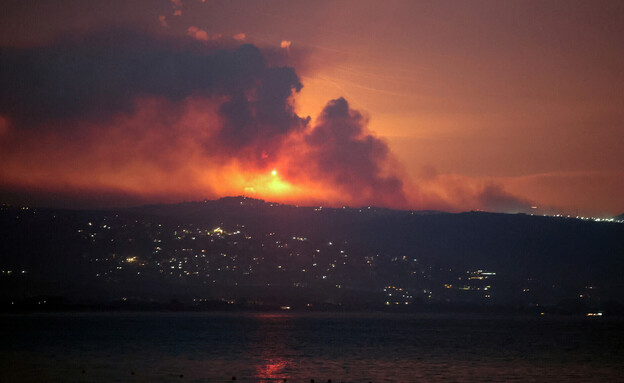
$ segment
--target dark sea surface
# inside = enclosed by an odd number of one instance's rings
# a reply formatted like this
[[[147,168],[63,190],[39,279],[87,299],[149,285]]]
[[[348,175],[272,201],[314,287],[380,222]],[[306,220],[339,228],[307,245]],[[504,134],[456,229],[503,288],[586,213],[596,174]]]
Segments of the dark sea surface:
[[[237,382],[308,382],[312,379],[319,382],[441,382],[624,382],[624,320],[615,318],[544,317],[431,314],[263,314],[241,313],[224,314],[208,313],[65,313],[57,314],[0,315],[0,382],[229,382],[234,375]]]

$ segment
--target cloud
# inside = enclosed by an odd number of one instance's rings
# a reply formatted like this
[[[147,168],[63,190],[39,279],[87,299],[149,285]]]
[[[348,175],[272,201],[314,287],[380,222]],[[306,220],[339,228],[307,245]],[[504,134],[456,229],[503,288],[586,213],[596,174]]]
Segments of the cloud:
[[[54,197],[46,200],[70,203],[80,194],[85,204],[109,203],[119,197],[118,205],[145,202],[171,202],[250,193],[258,197],[286,202],[343,205],[380,205],[399,208],[411,207],[453,209],[464,206],[494,210],[520,209],[525,202],[510,195],[494,183],[479,183],[438,173],[433,167],[423,170],[425,178],[417,188],[403,175],[387,144],[367,129],[368,119],[342,98],[329,101],[312,124],[310,118],[296,114],[294,99],[303,87],[295,68],[285,65],[291,62],[307,62],[305,52],[294,49],[290,54],[277,46],[261,48],[227,39],[215,41],[199,28],[191,27],[187,31],[192,37],[175,38],[146,35],[126,30],[106,30],[81,38],[63,38],[45,45],[26,48],[3,48],[0,53],[0,161],[0,191],[33,196],[41,201],[46,192]]]
[[[235,40],[242,41],[246,39],[246,34],[244,33],[239,33],[233,36],[233,37]]]
[[[265,152],[273,147],[277,138],[282,137],[293,130],[301,130],[307,123],[308,119],[303,119],[295,114],[293,105],[288,101],[293,91],[299,92],[303,86],[292,68],[283,67],[267,69],[262,80],[257,87],[247,91],[232,92],[229,100],[221,106],[220,113],[226,118],[224,129],[220,130],[219,139],[229,147],[247,146],[253,142],[259,143]]]
[[[512,194],[506,191],[508,180],[495,177],[472,177],[458,174],[446,173],[440,173],[432,164],[422,167],[417,179],[419,190],[415,204],[419,208],[452,211],[478,210],[504,212],[509,213],[528,212],[533,203],[529,200]]]
[[[350,108],[348,102],[343,98],[329,101],[317,119],[314,129],[305,137],[305,141],[309,148],[308,160],[312,163],[322,176],[327,178],[342,191],[348,194],[352,199],[361,203],[380,203],[387,206],[405,206],[406,202],[402,180],[396,175],[383,168],[390,158],[390,150],[386,143],[366,131],[367,120],[357,111]]]
[[[121,30],[109,30],[80,39],[62,39],[43,46],[20,49],[4,49],[0,58],[0,113],[11,127],[0,142],[1,186],[13,189],[37,187],[71,195],[77,190],[96,194],[99,189],[112,196],[118,189],[120,196],[137,195],[149,200],[193,199],[243,193],[252,190],[260,196],[295,202],[322,201],[333,203],[377,203],[396,206],[406,203],[401,178],[386,169],[391,157],[387,144],[366,130],[366,119],[342,98],[330,101],[321,113],[314,127],[310,127],[310,118],[296,115],[293,98],[303,86],[293,67],[268,65],[266,57],[279,62],[279,51],[261,49],[249,44],[233,46],[224,41],[161,38]],[[197,27],[187,30],[193,37],[204,36]],[[279,172],[273,176],[270,170],[278,168]]]
[[[252,45],[229,45],[224,40],[217,43],[149,36],[129,31],[106,31],[79,39],[61,39],[47,45],[21,49],[3,49],[0,58],[0,108],[2,135],[0,142],[0,187],[27,190],[35,186],[59,192],[107,190],[110,195],[117,187],[122,197],[132,193],[145,196],[200,198],[240,193],[276,160],[282,144],[290,135],[302,132],[310,119],[298,117],[294,110],[292,96],[303,87],[293,68],[269,66],[261,50]],[[260,184],[255,190],[272,191]]]
[[[187,34],[197,40],[203,41],[207,41],[211,39],[210,38],[207,33],[207,32],[198,28],[194,26],[192,26],[187,29]]]
[[[514,196],[506,192],[500,184],[490,183],[485,185],[477,196],[477,202],[481,209],[489,211],[504,212],[511,213],[526,212],[530,211],[532,204],[530,201]]]
[[[163,98],[148,97],[136,99],[132,113],[117,113],[108,121],[73,121],[75,132],[70,135],[63,131],[55,130],[34,131],[30,130],[11,131],[6,142],[0,141],[0,160],[3,164],[0,174],[0,190],[11,191],[15,194],[33,195],[37,198],[48,195],[43,201],[55,199],[64,206],[95,203],[102,200],[101,195],[108,195],[107,200],[117,205],[128,205],[138,201],[149,202],[167,201],[172,202],[188,199],[197,199],[202,196],[218,196],[220,192],[232,191],[226,188],[220,190],[218,178],[226,176],[228,169],[218,151],[219,143],[211,139],[221,126],[221,118],[218,114],[219,100],[190,97],[180,102],[172,102]]]
[[[3,69],[0,73],[0,114],[13,121],[18,129],[71,129],[72,119],[89,120],[105,120],[116,113],[132,111],[135,99],[140,96],[151,95],[178,102],[191,95],[198,94],[207,97],[223,97],[228,100],[222,107],[223,114],[231,119],[228,124],[241,136],[241,141],[248,142],[253,141],[252,132],[257,136],[266,136],[258,128],[273,129],[282,132],[287,131],[293,115],[289,99],[292,90],[301,90],[301,83],[292,68],[269,68],[261,51],[250,44],[227,48],[223,45],[196,45],[191,41],[165,40],[132,32],[115,30],[105,32],[78,40],[62,40],[43,46],[24,49],[3,49],[0,55],[0,65]],[[242,127],[241,122],[250,125],[248,129]],[[276,127],[266,127],[270,123]],[[230,141],[235,140],[231,134]]]
[[[286,40],[282,40],[280,46],[280,47],[285,49],[289,49],[291,45],[291,41]]]

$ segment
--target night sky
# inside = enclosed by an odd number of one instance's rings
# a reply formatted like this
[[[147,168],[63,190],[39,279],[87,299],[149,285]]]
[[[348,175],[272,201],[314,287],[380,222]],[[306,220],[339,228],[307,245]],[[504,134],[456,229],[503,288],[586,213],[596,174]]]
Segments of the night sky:
[[[79,208],[95,208],[184,201],[242,195],[301,205],[374,205],[394,208],[554,213],[608,216],[624,213],[624,3],[600,1],[259,1],[209,0],[69,1],[16,1],[3,4],[0,19],[0,202]]]

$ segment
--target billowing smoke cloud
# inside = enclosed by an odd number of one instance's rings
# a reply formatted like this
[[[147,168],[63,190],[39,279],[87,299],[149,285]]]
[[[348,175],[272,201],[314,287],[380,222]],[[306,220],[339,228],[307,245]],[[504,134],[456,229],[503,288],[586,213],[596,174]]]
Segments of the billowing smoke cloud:
[[[80,38],[64,38],[43,46],[24,48],[0,48],[0,200],[7,196],[27,197],[57,205],[86,207],[137,204],[143,202],[171,202],[245,194],[267,199],[301,204],[366,205],[454,210],[464,206],[492,210],[521,210],[526,203],[513,197],[494,184],[472,184],[466,180],[439,174],[431,167],[417,189],[400,173],[387,143],[367,130],[367,117],[351,108],[344,97],[329,101],[311,126],[310,118],[297,116],[293,99],[303,86],[291,63],[306,70],[310,64],[298,49],[261,48],[232,39],[210,38],[198,29],[189,29],[190,36],[178,39],[151,36],[126,30],[111,30]]]
[[[403,191],[403,182],[394,174],[384,174],[383,165],[387,163],[389,155],[389,149],[386,143],[365,131],[366,119],[357,111],[350,109],[348,102],[343,98],[339,98],[328,103],[320,115],[313,131],[307,135],[305,140],[310,148],[309,158],[320,173],[327,176],[343,191],[360,202],[379,203],[386,205],[405,206],[406,200]]]
[[[269,68],[264,73],[261,83],[249,92],[245,92],[243,88],[230,94],[230,100],[222,105],[220,109],[221,114],[226,118],[225,127],[220,131],[219,138],[230,147],[246,146],[259,141],[264,145],[271,146],[276,138],[285,136],[290,130],[303,128],[308,120],[301,119],[295,114],[293,105],[287,101],[293,90],[299,92],[302,86],[296,74],[292,68]]]
[[[334,196],[340,195],[340,202],[405,204],[401,180],[383,169],[390,153],[387,144],[365,131],[366,121],[359,112],[351,110],[344,99],[330,101],[313,127],[295,112],[293,97],[303,87],[293,67],[268,65],[265,56],[279,63],[279,49],[263,51],[253,45],[219,41],[197,41],[193,39],[165,39],[124,30],[112,30],[77,39],[65,38],[44,46],[21,49],[3,49],[0,54],[0,116],[3,122],[0,159],[7,165],[0,171],[0,185],[6,189],[16,190],[36,187],[39,194],[46,189],[74,196],[77,190],[95,193],[101,190],[112,196],[117,187],[121,196],[144,195],[163,200],[200,198],[243,193],[289,201],[339,202]],[[265,177],[274,168],[280,168],[279,176]]]
[[[243,45],[233,49],[218,49],[217,45],[184,41],[165,41],[127,31],[110,31],[80,40],[63,40],[48,46],[26,49],[3,49],[0,54],[0,114],[10,118],[19,129],[48,127],[64,128],[73,127],[72,119],[102,121],[120,112],[131,113],[137,96],[163,97],[175,103],[193,95],[205,97],[223,97],[226,101],[220,107],[226,126],[222,131],[223,143],[238,149],[259,139],[270,141],[294,128],[300,128],[305,121],[295,115],[289,99],[293,90],[299,91],[302,86],[297,76],[291,68],[273,68],[268,66],[261,51],[252,45]]]

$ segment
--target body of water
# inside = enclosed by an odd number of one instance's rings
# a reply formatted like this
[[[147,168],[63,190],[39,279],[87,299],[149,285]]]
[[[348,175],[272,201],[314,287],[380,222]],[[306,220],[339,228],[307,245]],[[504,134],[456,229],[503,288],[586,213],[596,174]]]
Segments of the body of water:
[[[350,314],[152,313],[65,313],[57,314],[0,315],[0,382],[230,382],[234,376],[237,382],[309,382],[313,379],[317,382],[433,382],[609,382],[624,381],[624,320],[608,318],[536,317],[457,315]]]

